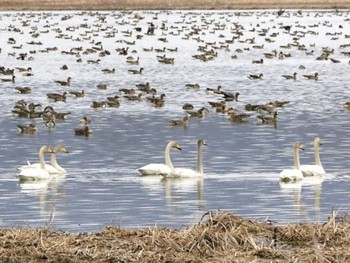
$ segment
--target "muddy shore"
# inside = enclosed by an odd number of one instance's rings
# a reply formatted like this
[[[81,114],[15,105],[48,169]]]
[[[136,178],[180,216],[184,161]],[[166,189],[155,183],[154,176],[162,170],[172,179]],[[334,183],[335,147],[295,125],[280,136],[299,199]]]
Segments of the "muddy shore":
[[[249,0],[245,1],[241,0],[236,1],[224,0],[193,0],[189,1],[177,0],[103,0],[99,1],[85,0],[72,1],[64,0],[6,0],[0,2],[0,10],[123,10],[162,9],[281,9],[321,9],[350,8],[350,0],[340,0],[330,1],[310,0],[306,1],[296,0],[286,0],[282,1],[274,0]]]

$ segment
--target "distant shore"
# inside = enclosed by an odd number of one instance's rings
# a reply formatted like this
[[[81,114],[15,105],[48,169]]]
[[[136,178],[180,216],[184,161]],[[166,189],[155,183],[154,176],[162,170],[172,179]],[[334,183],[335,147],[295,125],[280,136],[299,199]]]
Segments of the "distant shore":
[[[297,0],[286,0],[282,1],[274,0],[193,0],[189,1],[179,0],[102,0],[98,1],[88,0],[79,0],[75,1],[61,0],[5,0],[0,2],[0,10],[86,10],[161,10],[165,9],[168,10],[172,9],[177,10],[182,9],[186,10],[193,9],[207,9],[205,10],[216,9],[339,9],[350,8],[350,0],[337,0],[333,1],[325,0],[309,0],[305,1]]]

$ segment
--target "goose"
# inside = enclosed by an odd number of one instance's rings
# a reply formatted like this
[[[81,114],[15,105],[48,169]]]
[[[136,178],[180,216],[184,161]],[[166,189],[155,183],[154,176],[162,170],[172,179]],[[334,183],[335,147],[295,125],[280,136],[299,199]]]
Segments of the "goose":
[[[30,91],[32,91],[30,87],[15,87],[16,90],[21,94],[28,94],[32,92]]]
[[[130,69],[127,71],[131,74],[142,74],[143,69],[142,66],[139,70],[131,69]]]
[[[2,79],[0,80],[3,82],[10,82],[15,83],[15,78],[17,77],[13,76],[9,79],[8,78]]]
[[[75,135],[80,136],[84,136],[88,137],[91,133],[92,135],[92,130],[87,126],[83,127],[85,128],[76,128],[74,129]]]
[[[85,95],[85,91],[83,90],[79,91],[69,91],[69,94],[71,94],[75,96],[76,97],[84,97]]]
[[[260,119],[262,124],[274,124],[276,125],[278,121],[277,116],[278,114],[276,110],[273,115],[274,116],[266,115],[258,115],[257,118]]]
[[[296,77],[297,73],[295,71],[293,75],[283,75],[281,76],[288,80],[296,80],[297,78]]]
[[[289,169],[285,169],[280,172],[279,177],[280,175],[280,180],[284,182],[290,182],[297,181],[303,179],[303,174],[300,168],[299,152],[300,150],[304,150],[304,148],[302,144],[298,142],[296,142],[293,147],[294,151],[294,168]]]
[[[313,165],[301,165],[300,168],[303,174],[303,176],[314,176],[323,175],[326,173],[321,163],[319,151],[319,147],[322,145],[321,140],[319,137],[316,137],[313,142],[314,150],[315,164]]]
[[[58,164],[57,159],[57,153],[60,152],[65,153],[69,153],[69,152],[64,146],[60,145],[56,145],[53,150],[53,152],[51,156],[51,165],[47,164],[46,163],[44,168],[50,175],[57,174],[66,174],[66,170]],[[34,168],[36,169],[41,167],[41,164],[39,163],[30,164],[28,161],[28,165],[22,166],[17,169],[20,170],[32,168]]]
[[[55,80],[54,82],[62,86],[70,86],[70,82],[72,78],[70,77],[68,77],[66,81]]]
[[[67,92],[63,92],[62,94],[58,93],[47,93],[48,100],[49,99],[55,101],[53,102],[61,101],[65,102],[66,100],[66,96]]]
[[[40,167],[32,167],[30,164],[29,166],[16,169],[20,171],[19,175],[19,179],[22,180],[44,180],[50,178],[50,176],[49,172],[45,169],[45,165],[44,154],[47,153],[54,153],[53,149],[47,146],[42,146],[39,151],[39,155]]]
[[[203,170],[202,153],[202,149],[203,145],[207,145],[207,142],[203,139],[199,139],[197,143],[197,165],[196,170],[194,170],[187,168],[175,168],[172,172],[169,177],[202,177],[203,175]]]
[[[306,79],[313,80],[318,80],[318,73],[317,72],[313,75],[303,75]]]
[[[261,72],[259,75],[256,75],[252,74],[247,77],[252,80],[262,79],[263,75]]]
[[[17,127],[21,133],[36,133],[38,129],[37,129],[36,125],[32,124],[28,124],[30,125],[17,125]]]
[[[165,164],[153,163],[144,166],[138,169],[138,170],[142,176],[154,175],[158,175],[167,176],[172,172],[174,168],[170,158],[170,152],[171,148],[175,148],[176,149],[181,150],[180,146],[177,142],[172,140],[166,145],[165,152],[164,157],[165,155]]]

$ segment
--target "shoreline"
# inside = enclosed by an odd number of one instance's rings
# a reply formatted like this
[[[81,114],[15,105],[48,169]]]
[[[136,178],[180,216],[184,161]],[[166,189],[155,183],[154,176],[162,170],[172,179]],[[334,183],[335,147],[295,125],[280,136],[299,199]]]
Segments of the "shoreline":
[[[199,0],[184,1],[176,0],[170,0],[166,1],[160,0],[102,0],[98,2],[91,0],[79,0],[74,2],[65,0],[6,0],[1,2],[0,3],[0,11],[17,11],[66,10],[225,10],[248,9],[346,9],[350,8],[350,0],[338,0],[330,2],[331,1],[323,0],[319,1],[315,0],[304,1],[298,0],[293,1],[289,0],[282,1],[272,0],[249,0],[245,1],[241,0],[236,1],[224,0],[207,0],[203,1]]]

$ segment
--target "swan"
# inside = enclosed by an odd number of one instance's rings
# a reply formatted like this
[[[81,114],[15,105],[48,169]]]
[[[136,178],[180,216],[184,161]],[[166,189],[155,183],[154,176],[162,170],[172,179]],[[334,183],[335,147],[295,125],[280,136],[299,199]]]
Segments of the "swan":
[[[166,176],[170,174],[174,168],[170,158],[170,152],[171,148],[175,148],[179,150],[181,150],[181,148],[179,144],[175,141],[171,141],[166,145],[164,157],[165,155],[165,164],[152,163],[144,166],[138,169],[138,170],[143,176],[152,175],[159,175]]]
[[[169,177],[202,177],[203,175],[203,171],[202,152],[202,147],[203,145],[207,145],[206,141],[203,139],[199,139],[197,143],[197,166],[196,170],[194,170],[187,168],[175,168],[172,172]]]
[[[297,142],[295,143],[294,144],[294,168],[290,169],[285,169],[280,172],[280,180],[284,182],[298,181],[299,180],[303,179],[303,174],[300,169],[299,150],[304,150],[304,148],[302,144]]]
[[[18,170],[20,170],[19,176],[20,180],[44,180],[49,178],[50,176],[49,172],[45,169],[45,165],[44,154],[47,153],[54,153],[53,149],[47,146],[42,146],[39,151],[39,156],[40,166],[38,167],[34,167],[30,165],[26,167],[19,168]]]
[[[44,168],[50,175],[55,174],[66,174],[66,170],[58,164],[57,160],[57,156],[56,156],[58,152],[69,153],[67,149],[64,146],[60,145],[56,145],[54,149],[53,148],[53,153],[51,156],[51,165],[47,164],[44,165]],[[18,170],[20,170],[34,168],[36,169],[41,167],[41,163],[37,163],[31,164],[28,161],[28,165],[19,167]]]
[[[320,157],[319,150],[320,145],[322,145],[321,140],[318,136],[314,140],[313,144],[314,146],[314,150],[315,164],[313,165],[301,165],[300,168],[303,174],[303,176],[312,176],[323,175],[326,173],[321,163]]]

